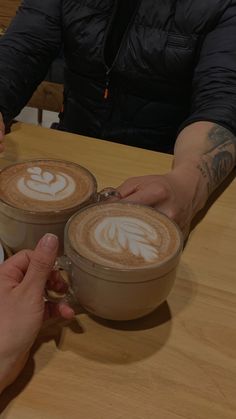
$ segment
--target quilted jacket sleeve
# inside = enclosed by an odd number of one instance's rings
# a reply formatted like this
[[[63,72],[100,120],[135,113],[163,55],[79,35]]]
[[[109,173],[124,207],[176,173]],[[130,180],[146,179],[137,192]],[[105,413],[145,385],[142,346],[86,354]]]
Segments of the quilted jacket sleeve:
[[[197,121],[208,121],[216,123],[223,126],[236,134],[236,1],[232,1],[222,16],[217,25],[205,38],[201,49],[199,59],[195,69],[192,89],[192,101],[190,115],[180,127],[180,131],[186,126]]]
[[[53,59],[58,55],[61,45],[61,0],[23,0],[15,18],[8,29],[6,34],[0,40],[0,112],[2,112],[5,123],[7,123],[21,111],[32,95],[37,86],[44,78]]]

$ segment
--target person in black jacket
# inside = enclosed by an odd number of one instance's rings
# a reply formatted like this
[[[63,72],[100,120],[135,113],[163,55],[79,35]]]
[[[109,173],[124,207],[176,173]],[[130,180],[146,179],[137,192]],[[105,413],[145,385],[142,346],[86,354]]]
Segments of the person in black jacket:
[[[149,0],[51,0],[46,2],[39,0],[23,0],[20,8],[7,33],[0,41],[0,111],[2,115],[2,150],[4,126],[12,120],[27,102],[37,86],[45,76],[51,63],[63,46],[66,67],[65,74],[64,109],[60,116],[59,129],[163,152],[174,152],[173,166],[171,171],[163,175],[156,174],[128,179],[118,189],[123,199],[153,206],[175,220],[186,234],[193,217],[205,204],[211,194],[229,174],[235,165],[236,153],[236,0],[209,0],[202,2],[195,0],[167,0],[163,1]]]

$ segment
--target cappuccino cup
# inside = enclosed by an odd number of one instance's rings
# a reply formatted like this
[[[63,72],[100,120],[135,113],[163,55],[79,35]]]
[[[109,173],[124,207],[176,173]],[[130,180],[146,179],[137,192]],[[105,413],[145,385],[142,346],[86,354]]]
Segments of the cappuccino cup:
[[[72,162],[59,160],[49,160],[41,159],[17,163],[4,168],[0,173],[0,237],[2,241],[13,253],[25,248],[33,249],[41,237],[47,233],[52,233],[58,236],[59,240],[59,253],[63,254],[64,232],[65,225],[67,221],[77,210],[102,198],[102,194],[97,193],[97,183],[95,177],[85,168]],[[110,192],[105,191],[105,197],[108,197]]]
[[[102,318],[114,320],[129,320],[138,318],[148,314],[165,301],[173,285],[176,273],[176,269],[181,255],[183,244],[182,235],[177,225],[166,216],[149,207],[130,203],[115,202],[103,204],[95,204],[81,209],[69,219],[65,229],[64,243],[65,255],[60,263],[59,257],[58,265],[67,270],[69,274],[70,287],[67,296],[62,297],[68,301],[75,300],[87,311]]]

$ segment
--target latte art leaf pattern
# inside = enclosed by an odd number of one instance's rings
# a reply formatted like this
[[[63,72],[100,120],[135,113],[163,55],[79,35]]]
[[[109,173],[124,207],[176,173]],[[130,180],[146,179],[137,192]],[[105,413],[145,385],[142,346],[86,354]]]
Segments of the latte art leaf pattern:
[[[59,200],[64,199],[69,196],[74,192],[75,188],[75,183],[73,179],[68,175],[64,173],[58,172],[53,173],[47,170],[43,171],[40,167],[33,167],[27,169],[27,175],[18,180],[18,187],[19,191],[30,198],[44,201],[55,200]]]
[[[97,225],[94,233],[95,239],[99,245],[107,251],[119,253],[129,252],[134,256],[143,258],[147,262],[151,262],[159,258],[158,250],[155,245],[157,241],[157,233],[153,227],[137,218],[128,217],[107,217]]]

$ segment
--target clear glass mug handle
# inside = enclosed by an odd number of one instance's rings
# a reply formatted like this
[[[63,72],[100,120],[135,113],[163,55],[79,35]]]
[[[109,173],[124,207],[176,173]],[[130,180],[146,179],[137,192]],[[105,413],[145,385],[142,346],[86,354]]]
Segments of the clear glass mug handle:
[[[47,302],[55,303],[64,302],[68,304],[73,307],[74,306],[79,304],[72,287],[71,284],[70,280],[71,276],[71,262],[67,256],[60,256],[62,257],[58,257],[56,261],[54,266],[53,271],[57,271],[61,272],[61,278],[65,283],[67,287],[67,291],[64,293],[55,292],[55,291],[45,288],[44,293],[44,301]]]
[[[121,199],[121,195],[115,188],[109,187],[107,187],[103,189],[97,194],[97,201],[98,203],[103,202],[107,200],[112,198]]]

